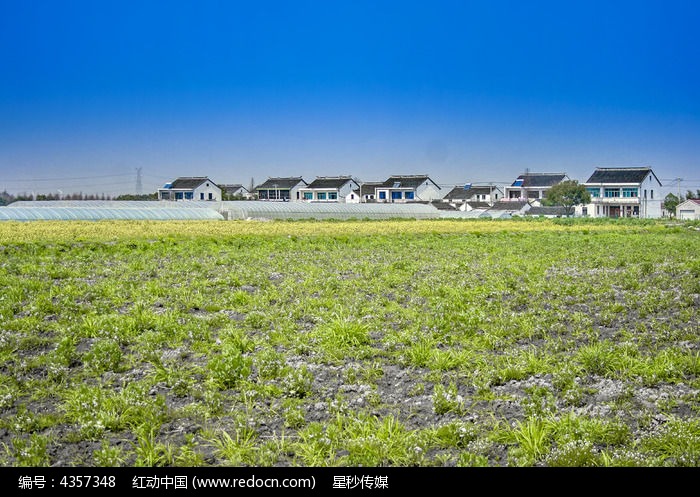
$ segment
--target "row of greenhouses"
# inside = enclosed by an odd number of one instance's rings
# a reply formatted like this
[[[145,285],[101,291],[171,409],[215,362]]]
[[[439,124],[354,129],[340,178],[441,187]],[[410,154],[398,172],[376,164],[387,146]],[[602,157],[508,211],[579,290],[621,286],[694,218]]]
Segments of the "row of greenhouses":
[[[474,217],[476,213],[440,210],[430,204],[416,203],[397,204],[391,203],[362,204],[249,201],[224,201],[220,202],[198,201],[179,202],[163,201],[72,200],[61,201],[19,201],[0,208],[0,220],[98,220],[119,219],[172,220],[235,220],[316,219],[384,219],[397,218],[430,219],[449,217]]]

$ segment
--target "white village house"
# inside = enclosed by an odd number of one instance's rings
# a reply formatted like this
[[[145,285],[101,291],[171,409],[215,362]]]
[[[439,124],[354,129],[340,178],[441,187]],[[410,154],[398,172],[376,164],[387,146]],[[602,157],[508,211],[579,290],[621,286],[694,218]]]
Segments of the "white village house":
[[[662,218],[662,185],[650,167],[615,167],[613,168],[597,168],[587,181],[583,184],[591,195],[591,204],[576,207],[577,214],[592,217],[613,217]]]
[[[306,186],[300,188],[301,200],[308,202],[348,202],[359,201],[359,185],[351,176],[319,176]]]
[[[539,203],[545,196],[547,191],[553,186],[563,181],[570,180],[566,173],[535,173],[527,172],[519,175],[516,179],[510,186],[506,186],[504,190],[504,196],[506,200],[515,201],[534,201]]]
[[[375,200],[379,202],[401,202],[430,201],[442,198],[440,186],[426,175],[394,175],[375,187]]]
[[[159,200],[180,201],[194,200],[217,201],[222,201],[222,191],[220,187],[207,177],[179,177],[170,183],[166,183],[163,187],[158,189],[157,196]]]
[[[301,201],[300,189],[306,187],[307,183],[300,177],[269,177],[266,181],[255,188],[258,200],[271,201]]]

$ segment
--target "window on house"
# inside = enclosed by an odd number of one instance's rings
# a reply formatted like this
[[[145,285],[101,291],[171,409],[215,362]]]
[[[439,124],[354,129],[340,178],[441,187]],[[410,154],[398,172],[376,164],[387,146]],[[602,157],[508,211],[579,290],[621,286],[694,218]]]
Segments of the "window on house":
[[[313,198],[313,192],[304,192],[303,195],[304,200],[312,200]]]
[[[200,200],[204,200],[204,193],[202,192],[200,192]]]
[[[633,188],[629,187],[631,188],[623,188],[622,191],[622,197],[627,198],[636,198],[638,195],[638,188]]]
[[[586,189],[590,194],[592,198],[596,198],[600,197],[600,188],[587,187]]]
[[[414,192],[412,191],[409,191],[405,192],[405,199],[409,200],[413,200],[414,198]]]
[[[402,192],[400,191],[392,191],[391,194],[391,199],[393,200],[397,200],[402,198]]]
[[[386,191],[380,191],[379,194],[379,199],[381,200],[385,200],[386,198]]]
[[[208,200],[213,200],[213,193],[209,192],[208,195]]]
[[[317,199],[320,200],[326,200],[327,196],[326,192],[318,192],[317,195]]]
[[[337,192],[329,192],[328,195],[328,199],[331,200],[337,200]]]
[[[653,199],[654,197],[654,190],[650,190],[650,198]]]
[[[183,192],[176,192],[175,195],[175,199],[178,200],[182,200],[183,198]]]
[[[604,197],[609,198],[615,198],[620,197],[620,189],[618,188],[605,188],[604,191]]]
[[[194,195],[193,196],[193,192],[185,192],[184,198],[187,200],[192,200]]]

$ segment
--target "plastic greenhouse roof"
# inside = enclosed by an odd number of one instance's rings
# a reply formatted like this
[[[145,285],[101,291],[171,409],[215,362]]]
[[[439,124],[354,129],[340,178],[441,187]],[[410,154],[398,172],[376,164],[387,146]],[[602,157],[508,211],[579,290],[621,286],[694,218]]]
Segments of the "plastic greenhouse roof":
[[[340,203],[275,202],[265,201],[223,201],[221,205],[221,212],[229,219],[348,219],[352,218],[361,219],[417,218],[441,218],[440,212],[432,206],[426,204],[412,203],[403,204],[381,203],[362,203],[358,204]]]
[[[6,207],[16,208],[21,207],[63,207],[82,208],[86,207],[97,208],[138,208],[143,209],[160,208],[205,208],[217,210],[221,202],[207,201],[152,201],[130,200],[28,200],[26,201],[17,201],[10,204]]]
[[[215,209],[195,208],[134,208],[86,207],[7,207],[0,207],[0,220],[106,220],[111,219],[134,220],[187,220],[191,219],[200,220],[223,220],[224,218]]]

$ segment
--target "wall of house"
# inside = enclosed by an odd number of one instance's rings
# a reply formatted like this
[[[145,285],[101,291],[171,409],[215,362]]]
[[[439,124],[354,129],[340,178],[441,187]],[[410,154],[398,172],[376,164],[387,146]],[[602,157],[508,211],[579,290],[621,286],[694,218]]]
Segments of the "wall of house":
[[[194,200],[204,200],[221,201],[222,198],[221,193],[221,189],[217,186],[210,182],[206,182],[201,184],[201,185],[194,189]]]
[[[420,185],[416,189],[416,200],[430,201],[436,199],[442,199],[442,191],[434,186],[436,185],[431,182],[426,181]]]
[[[700,220],[700,205],[689,200],[679,204],[676,208],[676,218],[680,220]]]

